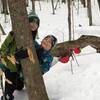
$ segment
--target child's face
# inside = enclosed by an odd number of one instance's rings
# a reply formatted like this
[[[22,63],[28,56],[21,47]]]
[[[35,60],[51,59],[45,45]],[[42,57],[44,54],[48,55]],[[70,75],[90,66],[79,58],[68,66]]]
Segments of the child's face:
[[[37,22],[30,22],[30,27],[31,31],[35,31],[38,27],[39,26],[35,23]]]
[[[44,48],[44,49],[49,51],[52,47],[52,43],[51,38],[47,37],[49,38],[44,38],[41,43],[42,48]]]

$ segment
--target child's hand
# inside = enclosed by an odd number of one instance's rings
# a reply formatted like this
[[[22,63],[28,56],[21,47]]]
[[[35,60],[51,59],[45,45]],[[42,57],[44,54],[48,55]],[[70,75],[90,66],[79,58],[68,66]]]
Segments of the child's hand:
[[[7,57],[14,65],[16,62],[16,60],[14,56],[12,54],[11,56],[7,56]]]
[[[12,82],[5,77],[5,81],[9,84],[12,84]],[[0,69],[0,77],[6,74]]]

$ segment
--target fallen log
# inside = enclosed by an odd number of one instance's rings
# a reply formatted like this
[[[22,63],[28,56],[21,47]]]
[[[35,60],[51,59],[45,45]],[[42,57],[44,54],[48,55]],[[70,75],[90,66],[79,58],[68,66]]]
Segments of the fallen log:
[[[66,53],[68,49],[81,48],[81,49],[89,45],[94,48],[96,49],[97,53],[100,53],[100,37],[87,35],[83,35],[78,39],[76,40],[63,42],[56,45],[51,51],[52,55],[56,57],[62,57],[67,55],[67,53]]]

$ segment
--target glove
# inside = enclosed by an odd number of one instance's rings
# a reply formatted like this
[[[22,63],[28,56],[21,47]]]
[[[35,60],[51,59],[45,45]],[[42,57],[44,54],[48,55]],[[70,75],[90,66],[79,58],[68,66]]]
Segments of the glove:
[[[74,48],[73,50],[75,54],[79,54],[81,52],[80,48]]]
[[[59,61],[63,63],[67,63],[68,62],[70,57],[68,56],[66,56],[59,59]]]
[[[7,57],[14,65],[16,62],[16,60],[14,56],[12,54],[11,56],[7,56]]]

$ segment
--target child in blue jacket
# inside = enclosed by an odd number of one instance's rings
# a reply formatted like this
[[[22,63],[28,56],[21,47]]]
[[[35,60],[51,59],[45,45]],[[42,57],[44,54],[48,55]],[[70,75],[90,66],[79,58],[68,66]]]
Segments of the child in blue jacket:
[[[37,42],[35,43],[36,51],[39,61],[41,69],[42,74],[46,73],[48,70],[49,72],[49,70],[51,66],[51,64],[53,60],[53,56],[51,55],[50,51],[57,41],[57,40],[53,35],[49,35],[47,36],[42,40],[41,45],[38,45]]]

